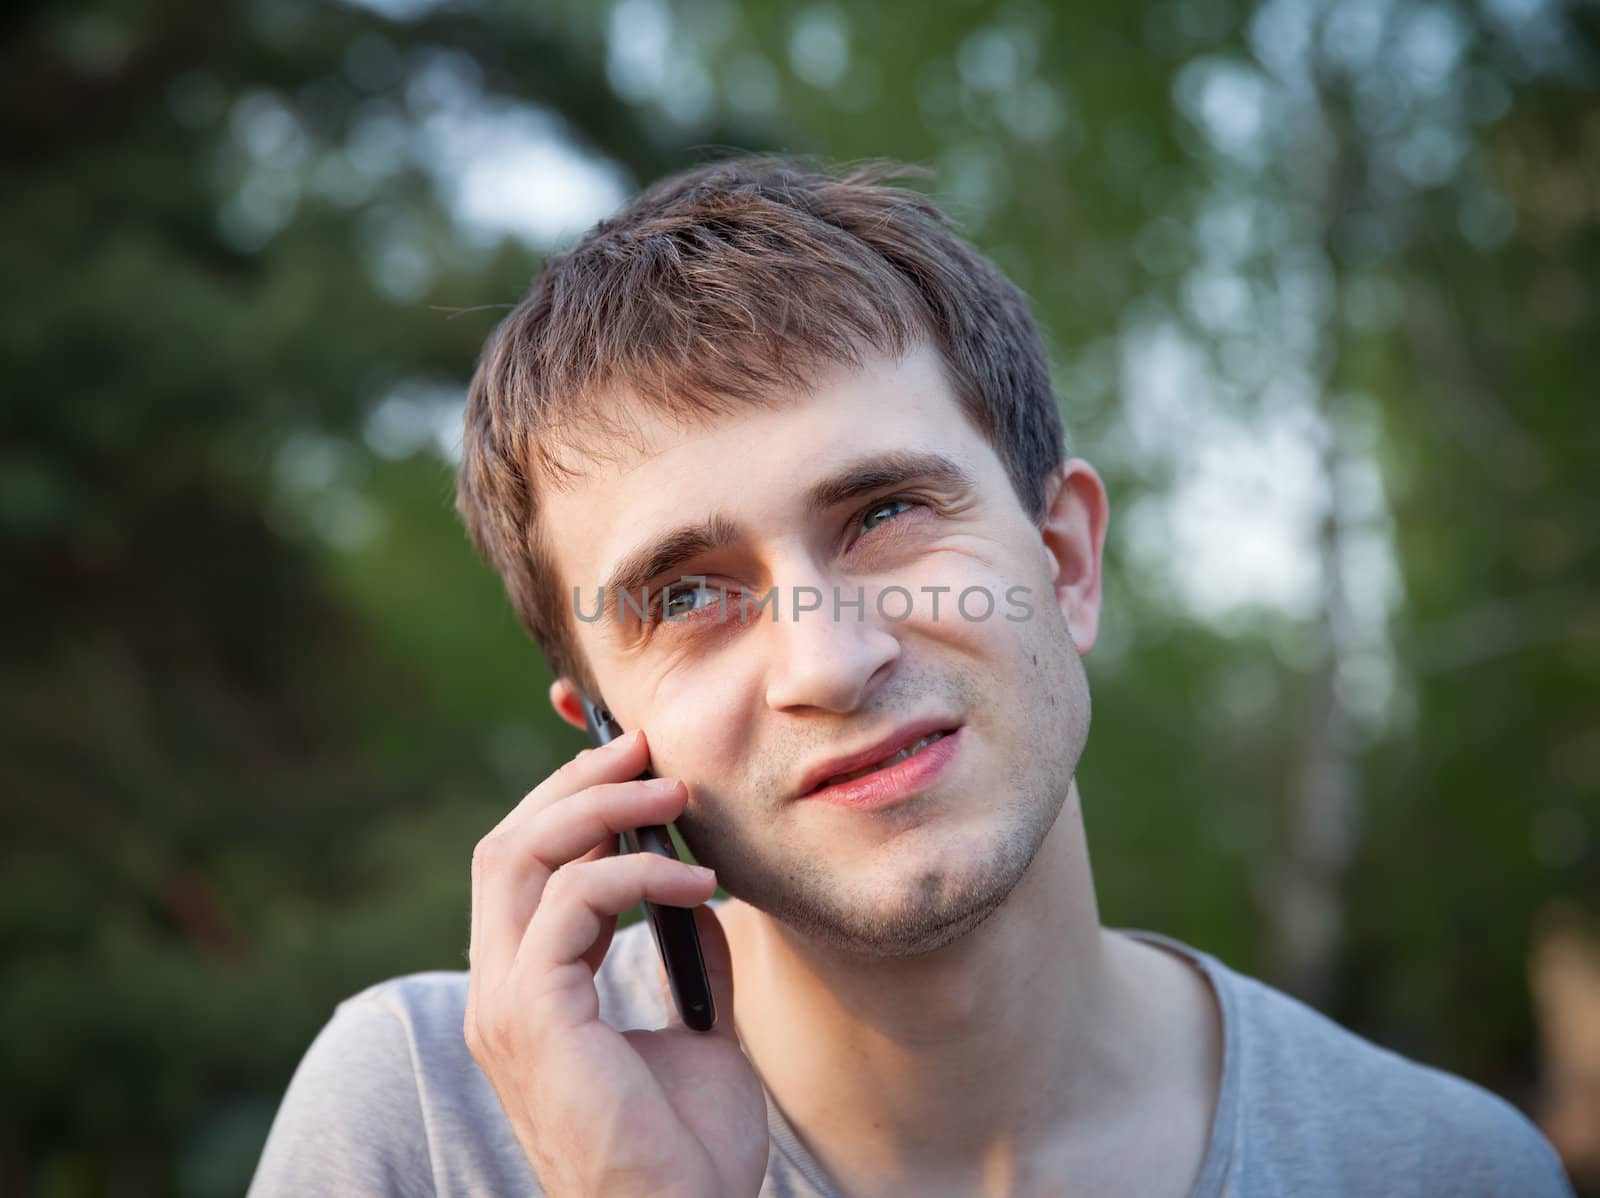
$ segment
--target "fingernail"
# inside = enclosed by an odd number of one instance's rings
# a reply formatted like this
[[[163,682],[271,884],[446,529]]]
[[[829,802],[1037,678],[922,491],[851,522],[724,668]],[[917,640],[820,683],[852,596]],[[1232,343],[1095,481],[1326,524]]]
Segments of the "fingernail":
[[[679,781],[675,778],[653,778],[645,781],[645,785],[652,791],[666,793],[676,789]]]
[[[634,746],[638,741],[640,735],[639,730],[635,729],[626,732],[613,743],[617,746],[619,750],[625,750]]]
[[[697,865],[691,865],[690,868],[695,874],[698,880],[705,881],[715,880],[715,871],[709,868]]]

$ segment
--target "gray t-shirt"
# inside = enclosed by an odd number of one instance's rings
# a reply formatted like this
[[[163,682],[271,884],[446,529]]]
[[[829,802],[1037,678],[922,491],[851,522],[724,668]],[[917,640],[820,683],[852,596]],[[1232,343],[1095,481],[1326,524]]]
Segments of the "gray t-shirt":
[[[1349,1032],[1299,1002],[1165,936],[1127,933],[1183,954],[1205,972],[1220,1000],[1225,1036],[1222,1086],[1203,1168],[1190,1198],[1257,1198],[1268,1195],[1571,1196],[1571,1190],[1551,1146],[1516,1108],[1472,1083],[1404,1059]],[[463,1041],[467,973],[430,971],[382,982],[340,1003],[295,1072],[271,1130],[247,1197],[537,1195],[543,1193],[494,1093]],[[663,1026],[665,1013],[651,938],[641,923],[619,931],[597,977],[601,1017],[618,1028]],[[842,1198],[768,1096],[769,1163],[760,1198]]]

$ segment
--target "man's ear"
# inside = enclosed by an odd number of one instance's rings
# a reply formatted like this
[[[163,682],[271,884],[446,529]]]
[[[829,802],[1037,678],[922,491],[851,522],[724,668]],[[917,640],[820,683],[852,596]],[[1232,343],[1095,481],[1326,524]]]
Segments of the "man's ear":
[[[1097,640],[1102,594],[1102,556],[1110,509],[1105,486],[1093,467],[1084,459],[1072,458],[1058,466],[1046,477],[1044,514],[1040,532],[1051,572],[1054,596],[1080,655],[1088,654]]]
[[[587,730],[582,700],[580,691],[569,677],[563,676],[551,684],[549,694],[552,705],[558,715],[564,720],[581,731]]]

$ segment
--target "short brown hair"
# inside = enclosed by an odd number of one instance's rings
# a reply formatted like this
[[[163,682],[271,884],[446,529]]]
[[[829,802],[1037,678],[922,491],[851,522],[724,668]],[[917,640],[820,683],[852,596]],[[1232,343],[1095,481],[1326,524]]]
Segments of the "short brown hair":
[[[484,348],[469,388],[456,505],[477,552],[501,575],[514,610],[557,676],[570,676],[591,695],[594,681],[576,641],[537,512],[536,482],[560,487],[574,475],[566,454],[590,459],[627,440],[617,405],[625,396],[679,418],[709,417],[809,387],[821,367],[862,364],[863,349],[899,357],[928,340],[937,348],[953,391],[974,427],[996,448],[1022,506],[1036,522],[1043,518],[1043,477],[1064,458],[1063,432],[1043,345],[1025,296],[991,262],[951,231],[950,221],[926,194],[889,184],[900,177],[933,177],[926,168],[877,159],[837,174],[799,156],[748,156],[711,162],[656,182],[567,251],[547,256],[528,296],[504,320]]]

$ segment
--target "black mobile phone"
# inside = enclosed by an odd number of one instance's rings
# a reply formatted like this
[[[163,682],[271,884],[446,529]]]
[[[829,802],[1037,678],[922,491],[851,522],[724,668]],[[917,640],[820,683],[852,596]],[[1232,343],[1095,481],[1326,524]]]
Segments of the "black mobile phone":
[[[688,1027],[700,1031],[711,1030],[717,1017],[692,909],[647,902],[642,903],[681,1018]],[[654,825],[621,832],[619,852],[651,851],[675,860],[679,859],[666,825]],[[600,747],[622,736],[624,731],[606,707],[583,696],[586,723],[593,745]],[[638,778],[654,778],[654,772],[647,767]]]

